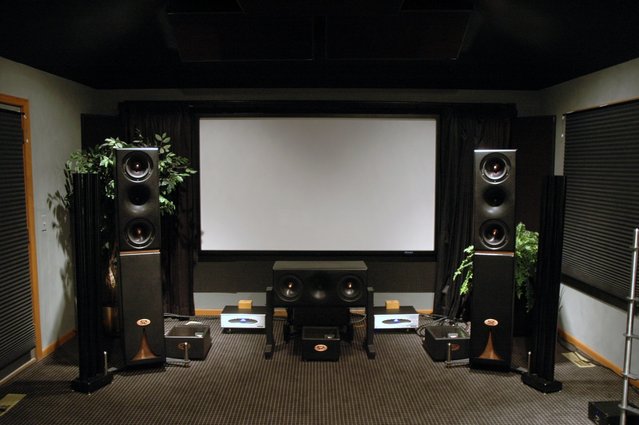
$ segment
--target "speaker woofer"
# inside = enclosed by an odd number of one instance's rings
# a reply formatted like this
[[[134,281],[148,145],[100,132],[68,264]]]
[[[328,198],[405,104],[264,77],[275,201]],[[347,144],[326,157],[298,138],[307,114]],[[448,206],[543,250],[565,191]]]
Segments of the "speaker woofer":
[[[126,227],[126,236],[129,243],[133,248],[139,249],[143,249],[150,245],[154,238],[154,229],[152,225],[149,221],[142,219],[135,219],[128,223]]]
[[[152,171],[152,166],[153,162],[149,156],[145,152],[139,151],[134,151],[125,156],[123,163],[123,169],[125,176],[131,180],[138,181],[142,181],[148,178]]]
[[[290,302],[294,302],[298,300],[301,296],[303,292],[303,285],[302,280],[298,277],[294,275],[286,275],[279,279],[275,288],[276,293],[279,298],[283,301]]]
[[[503,155],[495,152],[494,154],[488,155],[481,161],[481,174],[484,179],[485,180],[491,183],[498,183],[507,179],[510,171],[510,161]]]
[[[508,241],[508,230],[504,224],[497,220],[490,220],[482,224],[480,231],[481,240],[485,247],[496,250],[505,246]]]
[[[362,281],[358,277],[354,276],[346,276],[340,280],[337,287],[337,292],[340,299],[346,302],[353,302],[359,300],[361,297],[364,289],[364,285]]]

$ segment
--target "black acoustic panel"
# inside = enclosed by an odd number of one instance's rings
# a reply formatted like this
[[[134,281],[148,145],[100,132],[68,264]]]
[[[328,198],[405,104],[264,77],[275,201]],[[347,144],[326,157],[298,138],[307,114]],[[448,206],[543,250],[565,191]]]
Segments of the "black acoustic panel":
[[[474,257],[473,270],[473,283],[471,309],[470,366],[476,368],[490,368],[504,370],[508,370],[511,366],[513,322],[514,255],[510,253],[476,253]]]
[[[540,235],[538,269],[535,288],[536,298],[533,314],[535,324],[534,329],[530,372],[548,381],[554,381],[555,354],[561,273],[564,226],[565,196],[565,176],[548,176],[544,183],[544,197],[541,210],[542,224]]]
[[[120,305],[121,327],[126,365],[164,364],[165,358],[164,327],[161,273],[161,257],[159,251],[143,251],[139,252],[121,253],[119,258],[120,276]]]
[[[97,174],[73,174],[72,218],[74,233],[74,257],[77,305],[76,309],[79,374],[78,378],[72,381],[72,387],[75,391],[90,393],[111,382],[112,376],[105,371],[102,341],[101,299],[100,290],[104,275],[101,252],[101,235],[96,229],[100,228],[102,216],[101,201],[102,188]]]
[[[117,194],[119,247],[121,251],[132,251],[150,249],[159,249],[161,245],[159,199],[159,174],[158,163],[159,157],[157,148],[127,148],[116,150],[116,175],[115,179]]]
[[[367,267],[363,261],[277,261],[273,267],[273,307],[334,306],[366,306],[367,288]]]
[[[515,162],[515,150],[485,150],[475,150],[474,167],[474,179],[473,242],[476,251],[488,250],[493,251],[514,251],[515,247]]]

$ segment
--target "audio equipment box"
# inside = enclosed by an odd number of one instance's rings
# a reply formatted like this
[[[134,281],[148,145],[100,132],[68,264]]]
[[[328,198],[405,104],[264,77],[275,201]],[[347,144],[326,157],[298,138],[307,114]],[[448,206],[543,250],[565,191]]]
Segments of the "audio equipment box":
[[[450,360],[455,360],[464,359],[469,357],[469,334],[461,328],[456,326],[442,325],[425,326],[425,332],[423,346],[430,356],[435,361],[443,361],[447,360],[450,352]]]
[[[304,326],[302,332],[302,360],[325,360],[338,361],[340,353],[340,335],[337,327],[318,327]]]
[[[374,328],[378,330],[391,329],[417,329],[419,322],[419,315],[413,306],[400,306],[399,308],[393,309],[382,307],[374,307]]]
[[[619,406],[622,403],[619,400],[615,401],[590,401],[588,404],[588,418],[594,423],[598,425],[616,425],[620,424],[620,420],[621,410]],[[631,425],[635,425],[639,424],[639,416],[636,414],[631,412],[627,412],[626,417],[626,424]],[[637,405],[629,404],[630,408],[637,409]]]
[[[178,358],[187,360],[190,359],[205,359],[211,346],[211,340],[210,327],[202,324],[198,322],[184,325],[176,325],[165,334],[166,354],[167,357]]]
[[[265,329],[265,316],[267,311],[266,307],[260,306],[254,306],[250,308],[240,308],[237,306],[225,306],[220,316],[220,321],[222,329],[224,332],[228,333],[234,330],[261,329]]]

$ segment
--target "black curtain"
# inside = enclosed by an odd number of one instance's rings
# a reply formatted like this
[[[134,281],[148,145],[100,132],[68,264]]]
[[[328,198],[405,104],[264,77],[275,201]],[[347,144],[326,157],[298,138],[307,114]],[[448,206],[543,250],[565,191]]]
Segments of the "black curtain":
[[[481,148],[492,149],[511,148],[510,123],[512,118],[516,116],[516,109],[511,105],[446,106],[441,112],[439,163],[440,168],[439,181],[440,200],[439,217],[440,226],[437,247],[437,278],[433,312],[451,317],[467,317],[468,300],[459,294],[460,279],[452,280],[452,275],[464,256],[463,249],[471,244],[471,237],[473,206],[473,187],[474,149]]]
[[[187,178],[182,186],[174,193],[173,200],[176,205],[176,215],[162,216],[162,254],[164,311],[175,314],[186,315],[194,315],[193,286],[193,274],[196,251],[196,231],[194,224],[193,178]],[[155,134],[167,133],[171,138],[172,151],[193,161],[193,147],[192,114],[188,104],[177,102],[125,102],[120,104],[120,116],[122,120],[124,137],[127,142],[134,140],[138,131],[147,139],[153,138]]]

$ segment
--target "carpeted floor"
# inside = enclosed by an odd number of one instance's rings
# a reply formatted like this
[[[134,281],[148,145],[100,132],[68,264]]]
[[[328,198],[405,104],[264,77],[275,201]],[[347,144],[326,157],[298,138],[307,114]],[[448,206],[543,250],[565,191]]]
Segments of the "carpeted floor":
[[[302,361],[298,342],[284,343],[280,332],[276,332],[277,347],[273,359],[265,360],[263,356],[265,336],[257,333],[222,333],[217,319],[203,319],[212,329],[212,347],[205,361],[191,361],[190,369],[169,364],[164,369],[118,371],[111,384],[90,395],[71,392],[70,381],[77,377],[77,347],[73,341],[60,348],[52,355],[24,371],[0,388],[0,398],[9,393],[27,394],[25,398],[0,418],[0,424],[68,425],[85,424],[132,424],[141,425],[178,424],[314,425],[321,424],[339,425],[516,424],[590,424],[587,414],[588,401],[620,400],[623,381],[613,373],[601,367],[580,368],[561,357],[557,357],[556,378],[563,383],[563,391],[551,394],[543,394],[523,384],[518,374],[476,371],[464,367],[446,368],[443,363],[433,362],[423,349],[421,337],[414,333],[376,333],[377,358],[369,361],[362,345],[364,328],[357,327],[353,344],[342,342],[340,359],[336,362],[316,362]],[[167,326],[172,326],[177,321],[167,320]]]

